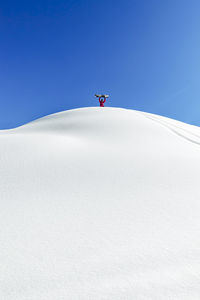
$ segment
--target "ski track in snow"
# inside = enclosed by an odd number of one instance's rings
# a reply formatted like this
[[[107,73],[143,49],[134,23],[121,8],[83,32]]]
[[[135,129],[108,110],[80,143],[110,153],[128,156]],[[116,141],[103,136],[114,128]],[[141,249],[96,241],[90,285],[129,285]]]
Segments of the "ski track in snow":
[[[160,118],[156,118],[158,117],[145,113],[141,112],[138,112],[141,114],[145,116],[145,117],[158,123],[165,127],[180,137],[186,140],[187,141],[191,142],[195,144],[200,145],[200,136],[191,132],[191,131],[181,128],[173,124],[171,124],[168,122],[167,122]],[[187,134],[194,137],[198,139],[198,140],[193,139],[188,137]],[[183,134],[184,132],[185,134],[185,135]],[[183,133],[180,132],[182,131]]]

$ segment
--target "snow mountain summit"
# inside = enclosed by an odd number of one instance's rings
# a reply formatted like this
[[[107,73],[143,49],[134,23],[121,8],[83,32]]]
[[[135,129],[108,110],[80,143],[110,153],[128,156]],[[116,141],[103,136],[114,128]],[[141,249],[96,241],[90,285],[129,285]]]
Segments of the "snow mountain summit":
[[[200,170],[200,129],[168,118],[132,110],[104,107],[71,110],[47,116],[15,129],[0,131],[0,167],[1,171],[0,192],[0,255],[1,259],[0,278],[0,300],[86,300],[91,299],[108,300],[170,300],[191,300],[200,299],[200,190],[199,186]]]

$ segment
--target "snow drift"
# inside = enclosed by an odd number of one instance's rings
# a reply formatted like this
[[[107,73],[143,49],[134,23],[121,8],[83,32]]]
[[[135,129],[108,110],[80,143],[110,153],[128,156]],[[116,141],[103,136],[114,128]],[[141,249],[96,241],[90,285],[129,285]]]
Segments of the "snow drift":
[[[124,109],[98,107],[72,110],[51,115],[12,130],[0,131],[0,168],[1,172],[0,189],[0,299],[5,300],[111,300],[182,299],[191,300],[200,299],[200,137],[200,128],[173,120],[150,114]]]

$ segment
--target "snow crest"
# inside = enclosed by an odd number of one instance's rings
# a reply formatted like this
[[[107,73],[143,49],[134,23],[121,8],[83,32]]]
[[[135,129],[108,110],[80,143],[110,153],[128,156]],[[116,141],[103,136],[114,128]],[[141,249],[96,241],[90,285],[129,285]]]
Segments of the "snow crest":
[[[200,299],[200,190],[199,186],[200,170],[200,128],[159,116],[137,111],[104,107],[77,109],[50,115],[15,129],[0,131],[0,167],[1,171],[0,196],[0,299],[7,300],[98,300],[170,300],[191,300]]]

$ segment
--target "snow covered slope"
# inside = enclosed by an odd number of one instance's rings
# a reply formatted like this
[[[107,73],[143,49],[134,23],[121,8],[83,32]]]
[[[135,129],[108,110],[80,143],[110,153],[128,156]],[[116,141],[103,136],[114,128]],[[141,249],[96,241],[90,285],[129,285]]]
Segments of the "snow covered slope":
[[[159,300],[165,299],[176,300],[200,300],[200,128],[155,115],[124,109],[98,107],[72,110],[48,116],[15,129],[0,132],[0,299],[5,300]]]

